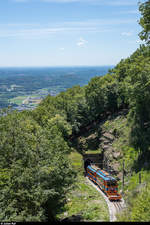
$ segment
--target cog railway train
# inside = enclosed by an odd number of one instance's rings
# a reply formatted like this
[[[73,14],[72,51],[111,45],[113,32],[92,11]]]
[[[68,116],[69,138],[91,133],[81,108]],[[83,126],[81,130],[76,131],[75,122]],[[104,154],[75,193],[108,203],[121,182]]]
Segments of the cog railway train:
[[[110,174],[103,170],[102,170],[94,165],[89,165],[85,168],[87,177],[90,179],[99,186],[100,189],[106,194],[110,201],[111,200],[121,200],[122,197],[121,196],[118,192],[118,187],[117,180],[110,175]]]

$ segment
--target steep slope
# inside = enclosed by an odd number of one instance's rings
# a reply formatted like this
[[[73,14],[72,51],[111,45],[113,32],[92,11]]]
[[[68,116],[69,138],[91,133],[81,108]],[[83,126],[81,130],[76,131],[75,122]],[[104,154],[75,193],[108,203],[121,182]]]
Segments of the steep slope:
[[[104,199],[89,183],[86,178],[86,177],[83,176],[84,172],[83,161],[82,155],[79,153],[74,149],[72,149],[72,151],[70,155],[69,154],[69,158],[72,163],[74,170],[77,171],[77,176],[74,184],[72,185],[67,193],[66,197],[66,201],[64,205],[58,210],[57,214],[57,218],[63,222],[95,222],[102,221],[104,222],[109,221],[109,214],[107,205]]]
[[[121,213],[117,214],[117,221],[149,221],[149,202],[148,200],[150,196],[149,190],[150,180],[150,175],[149,164],[146,157],[141,159],[144,164],[139,163],[140,152],[132,147],[129,139],[131,128],[128,122],[128,110],[123,110],[118,113],[108,116],[108,118],[103,121],[91,125],[90,130],[81,135],[75,140],[76,146],[76,150],[81,152],[81,148],[84,154],[89,153],[89,145],[90,147],[90,153],[94,153],[103,152],[104,156],[103,167],[119,180],[119,190],[125,199],[127,208]],[[142,214],[141,216],[137,215],[139,210]],[[93,140],[95,142],[92,149]],[[123,173],[124,175],[124,184],[123,181]],[[124,164],[124,170],[122,169]],[[135,203],[139,201],[139,204]],[[142,165],[142,167],[139,166]]]

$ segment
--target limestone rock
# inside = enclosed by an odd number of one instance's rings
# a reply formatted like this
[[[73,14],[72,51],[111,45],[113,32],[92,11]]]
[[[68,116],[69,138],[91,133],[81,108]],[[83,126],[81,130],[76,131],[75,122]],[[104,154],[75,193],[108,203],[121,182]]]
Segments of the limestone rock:
[[[113,152],[113,156],[116,160],[121,154],[120,152]]]
[[[121,180],[122,180],[122,172],[119,172],[120,173],[116,176]]]
[[[103,141],[108,140],[106,138],[102,136],[102,137],[99,138],[99,140],[103,142]]]
[[[112,134],[108,133],[104,133],[103,136],[111,141],[115,140],[114,139],[114,136]]]
[[[110,141],[109,140],[105,140],[103,143],[106,145],[110,143]]]
[[[109,147],[109,145],[104,145],[101,147],[105,150],[107,150]]]

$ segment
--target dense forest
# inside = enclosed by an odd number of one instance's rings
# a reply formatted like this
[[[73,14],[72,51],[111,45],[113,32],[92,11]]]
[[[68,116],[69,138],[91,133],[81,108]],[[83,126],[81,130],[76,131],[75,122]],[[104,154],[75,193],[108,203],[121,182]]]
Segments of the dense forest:
[[[129,196],[129,206],[122,216],[122,220],[127,221],[150,221],[150,216],[149,212],[150,204],[150,165],[148,161],[150,154],[150,44],[150,2],[149,0],[139,6],[141,14],[140,24],[143,29],[139,37],[147,43],[142,45],[129,57],[121,61],[104,76],[95,76],[85,87],[75,86],[55,96],[47,96],[35,110],[19,112],[8,109],[1,110],[0,123],[0,155],[1,159],[0,164],[0,186],[1,190],[0,201],[0,221],[54,221],[56,217],[56,211],[65,200],[65,196],[75,178],[76,174],[67,156],[71,153],[72,138],[76,135],[85,127],[97,120],[107,119],[107,116],[123,109],[128,110],[128,123],[130,128],[129,139],[129,146],[121,146],[133,150],[128,152],[128,159],[135,152],[139,153],[134,165],[131,162],[130,166],[134,172],[134,177],[141,170],[148,175],[145,180],[146,186],[144,186],[138,191],[134,188]],[[131,174],[130,180],[134,179]]]

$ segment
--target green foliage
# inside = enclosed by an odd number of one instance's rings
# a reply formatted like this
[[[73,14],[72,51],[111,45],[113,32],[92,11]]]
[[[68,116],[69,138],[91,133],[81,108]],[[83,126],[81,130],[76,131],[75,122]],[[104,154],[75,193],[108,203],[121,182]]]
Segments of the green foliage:
[[[102,77],[98,77],[92,78],[85,90],[86,91],[85,95],[86,97],[87,103],[89,106],[92,118],[90,119],[93,120],[93,118],[97,118],[100,114],[105,113],[108,111],[114,112],[117,108],[117,94],[118,96],[117,89],[117,85],[116,81],[115,76],[110,76],[112,75],[108,74]]]
[[[149,171],[141,171],[141,179],[142,183],[140,185],[139,182],[139,173],[135,173],[130,179],[128,185],[126,186],[126,190],[125,192],[127,208],[120,214],[117,215],[117,221],[138,222],[149,222],[150,220],[150,215],[149,211],[150,207],[150,176]]]
[[[0,187],[1,189],[6,185],[10,178],[10,170],[8,169],[0,169]]]
[[[67,153],[69,152],[69,148],[63,137],[63,135],[60,130],[60,127],[53,123],[45,128],[40,127],[31,117],[26,115],[26,113],[20,113],[14,112],[0,118],[0,129],[1,133],[0,142],[0,155],[1,159],[0,166],[0,184],[2,192],[0,199],[0,205],[1,209],[0,216],[0,221],[45,221],[49,219],[53,216],[55,216],[55,210],[58,205],[58,203],[64,199],[65,193],[69,186],[72,182],[74,173],[67,157]],[[50,214],[46,213],[50,211]]]
[[[58,114],[63,118],[70,124],[67,125],[71,124],[72,130],[74,132],[79,132],[80,127],[83,126],[88,123],[88,107],[86,103],[85,96],[84,92],[85,93],[84,89],[79,86],[73,86],[75,87],[69,89],[66,91],[61,93],[55,97],[50,96],[46,97],[33,113],[34,113],[34,117],[37,121],[39,123],[43,126],[47,125],[48,120],[54,117]]]
[[[145,125],[150,119],[150,97],[149,99],[150,93],[150,63],[149,65],[150,57],[150,47],[143,45],[133,53],[130,57],[126,59],[121,61],[112,71],[113,75],[115,73],[116,77],[118,81],[118,94],[119,92],[118,102],[121,107],[129,108],[129,119],[131,126],[131,133],[130,138],[131,144],[133,144],[135,148],[139,148],[145,151],[148,148],[150,141],[147,130],[145,130]]]
[[[57,99],[59,103],[59,109],[61,106],[61,111],[62,109],[64,110],[67,117],[67,121],[72,125],[72,128],[73,132],[79,132],[80,127],[84,125],[89,121],[87,120],[88,114],[88,110],[85,98],[85,93],[84,88],[82,88],[78,86],[74,86],[74,87],[69,89],[65,92],[61,93],[57,97]]]
[[[150,210],[149,212],[150,208],[150,184],[148,185],[146,186],[148,187],[143,188],[141,192],[137,197],[135,201],[135,198],[134,200],[131,216],[131,221],[136,222],[136,221],[141,222],[149,222],[150,220]]]
[[[72,128],[71,126],[66,120],[66,119],[58,114],[56,114],[56,116],[48,120],[47,126],[49,127],[53,127],[54,126],[58,128],[61,133],[62,133],[65,138],[69,137],[69,134],[70,136],[72,132]]]
[[[150,0],[148,0],[145,2],[140,4],[139,6],[139,10],[141,13],[142,17],[140,19],[139,23],[141,26],[143,30],[141,31],[139,35],[141,39],[146,41],[148,45],[149,43],[150,45]]]
[[[89,185],[84,177],[80,175],[78,175],[76,182],[67,194],[67,202],[58,214],[57,213],[58,218],[62,218],[66,217],[63,215],[67,214],[67,218],[73,215],[81,215],[82,219],[82,221],[94,222],[99,221],[109,221],[108,212],[108,208],[106,203],[104,199],[93,187]]]
[[[132,170],[134,169],[134,165],[137,161],[139,155],[139,151],[133,148],[134,147],[125,146],[123,147],[122,148],[123,154],[123,158],[125,165],[126,172],[128,172],[128,173]]]

